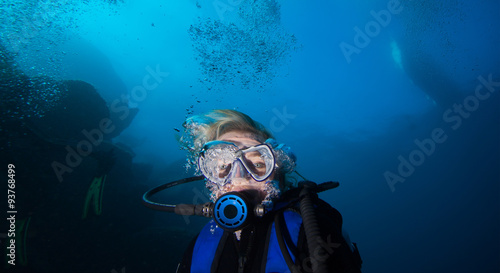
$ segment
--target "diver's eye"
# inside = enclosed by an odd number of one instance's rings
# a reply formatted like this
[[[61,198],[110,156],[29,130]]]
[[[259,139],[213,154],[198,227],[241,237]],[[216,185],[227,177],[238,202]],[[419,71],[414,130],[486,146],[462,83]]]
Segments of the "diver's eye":
[[[264,175],[264,174],[266,171],[266,166],[264,162],[250,162],[249,166],[248,166],[253,173],[260,175]]]
[[[255,163],[254,166],[254,167],[259,169],[260,168],[265,168],[265,164],[263,163],[257,162],[259,163]]]
[[[227,176],[229,173],[231,169],[231,164],[222,164],[216,167],[219,169],[217,171],[219,178],[223,178]]]

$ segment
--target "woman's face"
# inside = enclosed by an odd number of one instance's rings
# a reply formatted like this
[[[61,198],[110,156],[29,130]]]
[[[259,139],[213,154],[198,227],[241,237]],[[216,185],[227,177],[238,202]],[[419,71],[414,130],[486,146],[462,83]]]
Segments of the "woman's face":
[[[248,190],[256,192],[255,201],[260,202],[264,199],[267,193],[266,190],[266,181],[259,182],[254,180],[251,176],[247,175],[243,177],[236,177],[232,178],[230,182],[224,186],[223,192],[219,194],[221,195],[227,192]],[[225,141],[234,143],[240,149],[251,147],[262,143],[254,139],[252,134],[244,132],[236,131],[232,131],[224,134],[220,136],[217,140]],[[268,179],[269,181],[273,179],[274,173]]]

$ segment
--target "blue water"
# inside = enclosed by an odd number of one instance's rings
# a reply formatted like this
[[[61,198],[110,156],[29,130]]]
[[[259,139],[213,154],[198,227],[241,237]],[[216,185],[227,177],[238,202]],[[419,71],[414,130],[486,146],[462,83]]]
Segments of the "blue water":
[[[104,190],[103,214],[85,222],[79,218],[90,175],[96,163],[86,158],[59,184],[54,177],[41,179],[46,185],[43,195],[29,187],[22,190],[44,205],[29,206],[32,220],[28,234],[28,268],[34,272],[161,272],[173,272],[185,246],[206,220],[150,212],[143,208],[138,199],[147,188],[192,174],[184,168],[185,153],[176,140],[186,117],[214,109],[227,108],[242,111],[269,128],[278,140],[291,146],[298,157],[298,171],[313,182],[340,181],[340,188],[319,195],[339,210],[352,240],[357,243],[363,259],[363,272],[500,272],[500,54],[500,1],[487,0],[477,1],[270,1],[137,1],[6,1],[0,3],[0,38],[5,51],[13,55],[18,68],[29,77],[48,76],[55,80],[82,80],[94,86],[111,111],[124,116],[118,105],[140,110],[128,127],[108,140],[111,145],[120,145],[132,154],[128,169],[119,159],[110,172]],[[165,197],[182,203],[200,199],[202,187],[177,189]],[[65,150],[35,163],[36,167],[18,170],[27,176],[31,168],[52,174],[51,161],[64,162]],[[42,116],[57,100],[40,92],[40,98],[30,95],[41,107],[22,106]]]

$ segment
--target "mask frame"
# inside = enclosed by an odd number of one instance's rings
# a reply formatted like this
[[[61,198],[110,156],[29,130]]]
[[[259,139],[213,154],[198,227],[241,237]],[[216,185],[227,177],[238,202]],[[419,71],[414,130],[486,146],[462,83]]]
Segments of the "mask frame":
[[[228,181],[237,176],[238,169],[238,165],[245,169],[246,173],[252,177],[255,181],[260,182],[267,180],[273,173],[276,168],[276,160],[273,150],[269,145],[265,143],[246,148],[239,149],[238,146],[231,142],[215,140],[217,141],[213,141],[207,142],[200,153],[198,160],[198,168],[208,180],[223,186],[228,183]],[[266,169],[262,175],[258,173],[256,167],[246,155],[253,153],[253,152],[257,152],[260,154]],[[230,165],[230,170],[225,170],[212,162],[216,160],[224,160],[220,166]],[[221,176],[219,172],[227,172]]]

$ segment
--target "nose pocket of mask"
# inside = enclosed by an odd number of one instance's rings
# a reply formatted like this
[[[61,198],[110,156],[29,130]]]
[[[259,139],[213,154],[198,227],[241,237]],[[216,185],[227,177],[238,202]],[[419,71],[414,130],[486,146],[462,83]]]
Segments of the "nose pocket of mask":
[[[250,174],[241,162],[240,160],[235,160],[232,165],[232,168],[230,172],[228,177],[229,179],[234,178],[246,178],[250,177]]]

